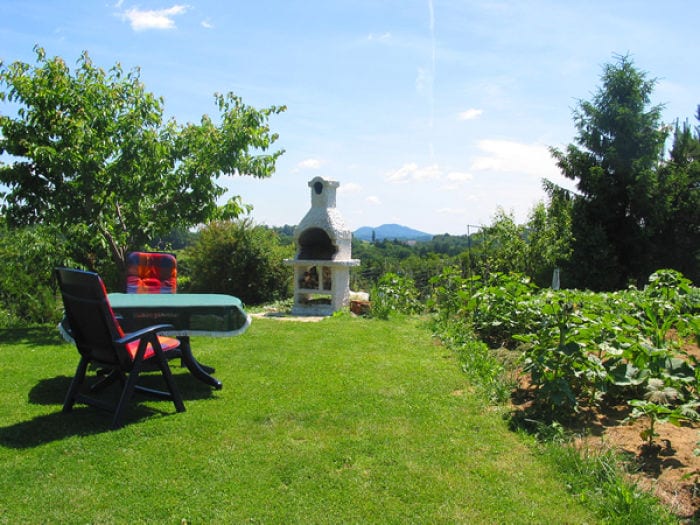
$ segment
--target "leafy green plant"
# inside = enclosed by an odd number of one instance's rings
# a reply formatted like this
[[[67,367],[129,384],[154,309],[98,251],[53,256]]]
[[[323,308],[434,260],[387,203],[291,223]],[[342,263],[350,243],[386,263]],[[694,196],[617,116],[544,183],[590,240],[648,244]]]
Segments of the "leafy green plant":
[[[554,418],[565,417],[578,410],[581,372],[589,362],[584,351],[584,346],[576,340],[576,327],[581,321],[575,306],[565,295],[557,296],[552,295],[540,303],[540,308],[542,321],[535,331],[527,334],[515,334],[513,338],[526,344],[523,356],[523,370],[530,374],[532,384],[535,386],[536,403],[543,412]]]
[[[387,320],[392,313],[407,314],[413,314],[419,312],[423,307],[419,300],[419,294],[413,281],[409,278],[392,273],[387,273],[380,278],[376,286],[372,290],[371,295],[371,315],[377,318]]]
[[[700,403],[696,402],[681,404],[676,404],[680,397],[680,393],[675,388],[666,385],[662,379],[653,378],[648,381],[645,399],[641,400],[636,399],[629,402],[633,409],[627,419],[632,421],[645,417],[649,425],[641,431],[640,436],[644,442],[644,448],[647,453],[652,453],[657,450],[654,446],[654,439],[660,435],[656,431],[657,422],[669,422],[679,427],[683,421],[692,421],[698,419],[697,407]]]
[[[62,307],[56,297],[56,284],[53,271],[56,266],[73,266],[65,241],[60,231],[56,228],[44,226],[17,228],[6,228],[0,217],[0,312],[5,311],[5,315],[0,314],[0,327],[25,326],[39,323],[56,322],[60,319]]]
[[[441,273],[432,277],[429,281],[432,290],[430,298],[427,305],[431,311],[437,314],[438,319],[442,321],[448,320],[456,315],[461,311],[471,295],[471,290],[479,287],[480,279],[478,276],[468,279],[463,278],[460,269],[454,266],[450,266],[443,269]]]
[[[531,306],[530,298],[537,288],[528,277],[518,274],[495,273],[491,275],[482,287],[474,291],[465,308],[470,316],[477,334],[485,341],[494,346],[507,345],[513,345],[513,334],[526,332],[538,314]]]
[[[692,293],[693,288],[691,281],[683,276],[680,272],[670,269],[660,269],[650,275],[645,292],[649,297],[660,298],[668,302],[679,304],[683,303],[683,299]]]

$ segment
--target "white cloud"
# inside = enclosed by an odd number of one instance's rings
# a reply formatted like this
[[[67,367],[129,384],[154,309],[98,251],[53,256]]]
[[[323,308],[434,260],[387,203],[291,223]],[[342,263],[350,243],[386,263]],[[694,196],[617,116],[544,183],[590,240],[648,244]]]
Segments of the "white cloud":
[[[440,178],[442,174],[440,167],[436,163],[435,164],[418,169],[413,176],[414,180],[422,181],[423,180],[432,180]]]
[[[213,29],[214,27],[214,25],[207,19],[205,20],[201,21],[201,26],[206,29]]]
[[[415,83],[416,87],[416,91],[421,95],[427,94],[429,96],[431,95],[433,86],[433,76],[430,71],[424,68],[420,67],[418,69]]]
[[[464,182],[469,181],[473,179],[473,175],[471,173],[463,172],[458,172],[454,171],[447,174],[447,179],[452,182]]]
[[[524,173],[528,175],[540,177],[556,177],[560,173],[547,147],[540,144],[527,144],[502,140],[482,140],[477,143],[477,147],[485,154],[474,158],[470,167],[471,171],[486,171],[512,173]]]
[[[372,41],[386,42],[386,41],[390,40],[392,36],[390,32],[386,32],[381,34],[376,34],[372,33],[368,35],[367,40]]]
[[[402,167],[395,171],[386,175],[386,178],[389,182],[400,183],[408,182],[410,179],[413,172],[418,169],[417,164],[413,163],[409,163],[402,166]]]
[[[297,168],[302,169],[319,169],[322,164],[322,160],[314,158],[309,158],[304,160],[303,160],[297,164]]]
[[[395,183],[404,183],[412,181],[417,181],[432,180],[440,178],[442,175],[442,171],[437,163],[428,166],[420,167],[415,163],[406,163],[399,169],[386,175],[387,181]]]
[[[362,190],[362,186],[356,183],[350,182],[339,185],[338,192],[348,194],[352,193],[356,193]]]
[[[483,110],[474,108],[471,108],[466,110],[459,113],[457,118],[460,120],[473,120],[479,117],[483,114]]]
[[[458,216],[462,216],[466,215],[470,211],[466,208],[452,208],[446,207],[448,208],[441,208],[437,210],[437,213],[443,215]]]
[[[381,205],[381,200],[376,196],[369,196],[365,199],[367,203],[367,204],[374,205]]]
[[[462,188],[464,183],[473,180],[473,174],[465,172],[452,171],[447,173],[446,178],[446,183],[439,188],[443,191],[453,191],[458,190]]]
[[[178,4],[166,9],[156,10],[142,10],[138,8],[133,8],[126,10],[121,17],[129,22],[133,30],[138,31],[153,29],[161,30],[168,29],[172,29],[176,27],[172,17],[183,14],[188,10],[188,6]]]

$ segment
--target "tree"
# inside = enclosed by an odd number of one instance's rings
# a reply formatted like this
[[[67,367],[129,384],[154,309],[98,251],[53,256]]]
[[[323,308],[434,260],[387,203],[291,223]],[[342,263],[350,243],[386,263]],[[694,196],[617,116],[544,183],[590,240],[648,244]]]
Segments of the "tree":
[[[629,57],[621,56],[616,63],[604,66],[601,86],[591,101],[581,101],[574,113],[574,121],[578,132],[575,142],[562,151],[552,147],[552,153],[564,175],[577,182],[578,194],[573,202],[572,219],[573,249],[571,263],[566,271],[574,277],[575,285],[599,290],[622,288],[631,280],[643,282],[649,267],[650,241],[646,227],[653,213],[657,166],[662,156],[667,130],[661,123],[661,106],[650,106],[650,98],[655,82],[636,68]]]
[[[571,253],[571,204],[570,193],[545,182],[545,190],[549,195],[549,203],[539,203],[531,210],[526,228],[527,232],[527,273],[539,287],[545,287],[550,285],[554,269],[563,266],[569,261]]]
[[[700,127],[696,127],[694,134],[690,123],[686,122],[681,126],[676,123],[669,161],[663,163],[658,172],[658,188],[654,218],[650,225],[656,264],[656,268],[674,268],[696,283],[700,282]],[[700,106],[696,118],[700,121]]]
[[[525,226],[516,224],[513,213],[507,213],[499,207],[490,225],[482,229],[484,239],[483,248],[486,261],[485,269],[488,274],[496,272],[503,273],[525,273],[527,269],[527,245],[525,239]]]
[[[216,94],[215,99],[220,118],[218,124],[205,114],[199,124],[179,125],[174,119],[163,121],[163,100],[146,91],[137,70],[125,73],[118,63],[107,72],[95,66],[85,51],[72,72],[60,57],[47,58],[43,49],[36,47],[36,66],[25,63],[0,64],[0,101],[16,111],[15,115],[0,114],[0,153],[10,154],[12,162],[0,165],[0,182],[8,188],[0,197],[0,210],[10,225],[51,224],[60,227],[75,245],[88,246],[104,256],[110,255],[120,269],[124,269],[126,252],[141,247],[151,239],[166,235],[174,229],[190,227],[216,217],[236,217],[243,209],[239,196],[218,208],[216,200],[225,194],[225,188],[216,183],[221,174],[240,174],[269,178],[282,151],[265,153],[279,137],[268,128],[268,118],[285,110],[283,106],[257,110],[246,105],[234,94]],[[83,255],[82,264],[95,264]]]

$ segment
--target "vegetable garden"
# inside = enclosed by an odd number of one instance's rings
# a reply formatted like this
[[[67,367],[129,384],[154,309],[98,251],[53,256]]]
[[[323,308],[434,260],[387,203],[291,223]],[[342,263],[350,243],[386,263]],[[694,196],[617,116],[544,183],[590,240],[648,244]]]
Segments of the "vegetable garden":
[[[460,356],[464,371],[496,402],[514,402],[512,426],[537,434],[543,438],[561,437],[571,432],[583,437],[599,431],[599,416],[613,408],[619,416],[614,425],[633,425],[639,431],[634,443],[628,443],[635,455],[633,463],[642,469],[660,456],[673,453],[672,442],[661,429],[670,423],[694,435],[694,444],[700,439],[696,429],[700,407],[700,355],[697,351],[700,337],[700,290],[675,270],[659,270],[652,275],[643,290],[632,286],[623,291],[603,293],[575,290],[538,289],[526,276],[498,273],[485,278],[480,276],[464,277],[456,268],[448,268],[431,280],[432,296],[429,301],[434,332]],[[397,302],[406,309],[415,295],[409,280],[384,276],[379,287],[401,299]],[[697,504],[699,470],[684,464],[683,481]]]

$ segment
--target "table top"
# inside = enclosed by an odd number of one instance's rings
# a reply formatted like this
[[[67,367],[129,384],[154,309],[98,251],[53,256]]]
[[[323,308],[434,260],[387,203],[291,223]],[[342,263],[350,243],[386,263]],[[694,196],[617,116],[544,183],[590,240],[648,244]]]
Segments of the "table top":
[[[221,294],[192,294],[186,293],[164,294],[143,294],[109,293],[108,298],[113,308],[159,308],[163,307],[174,308],[221,307],[229,308],[233,307],[243,310],[243,304],[241,300],[233,296]]]
[[[166,323],[174,325],[174,329],[162,333],[174,336],[205,335],[218,336],[234,336],[245,332],[251,323],[251,317],[245,312],[241,300],[233,296],[221,294],[141,294],[109,293],[108,297],[110,304],[117,315],[121,318],[120,322],[129,330],[133,330],[156,324]]]

